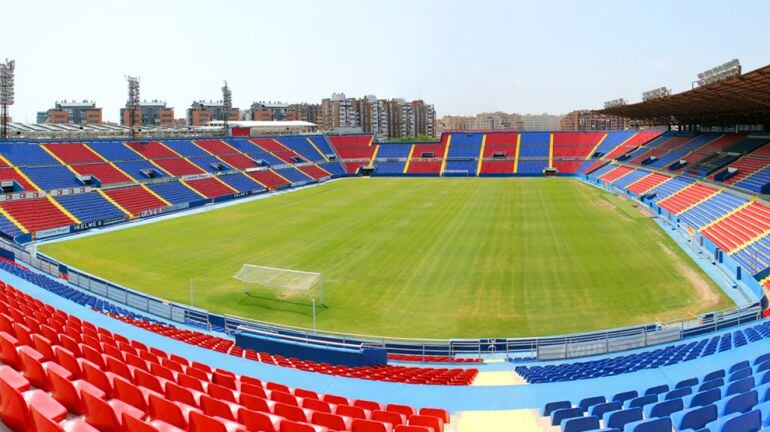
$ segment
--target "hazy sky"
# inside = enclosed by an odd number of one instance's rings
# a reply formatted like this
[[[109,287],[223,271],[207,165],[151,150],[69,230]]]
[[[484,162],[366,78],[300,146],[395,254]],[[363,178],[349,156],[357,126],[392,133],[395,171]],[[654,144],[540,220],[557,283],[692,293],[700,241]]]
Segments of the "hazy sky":
[[[140,75],[143,99],[163,99],[175,108],[179,118],[194,99],[219,99],[223,79],[230,81],[236,107],[245,108],[254,100],[318,102],[335,91],[357,96],[420,98],[435,104],[439,114],[470,114],[483,111],[564,113],[577,108],[599,108],[603,101],[621,97],[637,102],[642,92],[665,84],[676,91],[687,89],[700,71],[737,57],[746,71],[770,64],[770,1],[686,1],[676,0],[604,1],[383,0],[253,1],[93,1],[5,0],[0,28],[0,56],[17,60],[16,103],[10,111],[16,121],[35,121],[35,112],[47,109],[60,99],[91,99],[104,108],[105,120],[117,120],[126,96],[124,74]]]

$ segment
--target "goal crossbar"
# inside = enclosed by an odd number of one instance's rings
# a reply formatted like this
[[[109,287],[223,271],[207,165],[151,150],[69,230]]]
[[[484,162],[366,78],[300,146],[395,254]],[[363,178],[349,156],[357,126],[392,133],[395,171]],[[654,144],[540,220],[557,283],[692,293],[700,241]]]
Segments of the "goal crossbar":
[[[238,272],[233,277],[237,280],[251,284],[256,284],[272,288],[287,290],[308,290],[321,283],[321,273],[303,271],[250,264],[244,264]]]

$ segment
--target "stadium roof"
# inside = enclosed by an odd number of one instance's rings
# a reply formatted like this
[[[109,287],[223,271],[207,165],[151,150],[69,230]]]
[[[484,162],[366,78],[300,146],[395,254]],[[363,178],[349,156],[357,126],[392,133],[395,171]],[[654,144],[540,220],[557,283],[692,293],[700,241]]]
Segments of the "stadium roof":
[[[758,69],[736,77],[659,99],[608,108],[597,111],[606,114],[648,120],[656,124],[687,124],[705,126],[724,126],[770,124],[770,65]]]

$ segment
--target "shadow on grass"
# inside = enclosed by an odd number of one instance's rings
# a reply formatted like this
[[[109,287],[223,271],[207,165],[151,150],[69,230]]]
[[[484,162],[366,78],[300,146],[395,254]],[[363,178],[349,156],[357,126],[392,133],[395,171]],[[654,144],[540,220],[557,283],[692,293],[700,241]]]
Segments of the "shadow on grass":
[[[244,307],[296,314],[308,317],[312,317],[312,303],[310,299],[303,301],[295,299],[283,299],[266,296],[250,293],[244,293],[243,297],[236,302],[239,306]],[[324,310],[328,309],[328,306],[316,304],[317,314]]]

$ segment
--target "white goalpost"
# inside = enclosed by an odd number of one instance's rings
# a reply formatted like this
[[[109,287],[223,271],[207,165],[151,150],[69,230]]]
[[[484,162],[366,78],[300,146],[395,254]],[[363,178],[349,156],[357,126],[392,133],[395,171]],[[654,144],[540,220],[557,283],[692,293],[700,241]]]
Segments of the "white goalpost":
[[[303,271],[263,266],[252,264],[243,264],[242,268],[232,277],[244,283],[244,292],[248,292],[248,286],[253,285],[285,291],[305,291],[309,292],[317,288],[319,292],[319,303],[324,306],[323,297],[323,282],[321,273]],[[316,301],[315,296],[312,296],[313,312],[313,330],[316,331]]]

